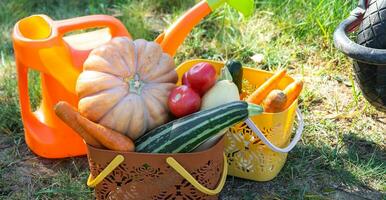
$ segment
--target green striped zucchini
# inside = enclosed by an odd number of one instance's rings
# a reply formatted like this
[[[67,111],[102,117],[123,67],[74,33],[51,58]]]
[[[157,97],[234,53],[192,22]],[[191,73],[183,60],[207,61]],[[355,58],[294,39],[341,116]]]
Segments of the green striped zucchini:
[[[190,152],[209,139],[220,131],[237,123],[244,120],[248,117],[262,113],[262,107],[254,104],[250,104],[244,101],[236,101],[206,110],[203,110],[181,118],[177,119],[152,130],[139,138],[135,142],[136,150],[137,152],[158,153],[177,153]]]

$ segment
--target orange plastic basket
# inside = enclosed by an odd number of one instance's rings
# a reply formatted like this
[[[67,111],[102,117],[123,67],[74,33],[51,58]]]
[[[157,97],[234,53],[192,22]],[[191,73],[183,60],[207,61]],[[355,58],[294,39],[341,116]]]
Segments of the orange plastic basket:
[[[122,152],[106,150],[95,148],[88,145],[88,157],[91,174],[87,182],[88,186],[95,188],[96,199],[100,200],[109,199],[144,199],[142,200],[152,199],[217,199],[219,193],[224,186],[227,174],[227,168],[226,159],[223,154],[224,144],[224,140],[221,140],[212,147],[204,151],[191,153],[167,154],[159,154],[128,152]]]

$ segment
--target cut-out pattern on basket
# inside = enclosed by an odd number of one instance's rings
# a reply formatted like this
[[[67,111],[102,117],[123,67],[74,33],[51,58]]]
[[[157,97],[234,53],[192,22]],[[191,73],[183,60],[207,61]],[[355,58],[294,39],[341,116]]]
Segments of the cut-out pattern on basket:
[[[166,199],[189,199],[194,200],[211,199],[215,199],[196,190],[186,179],[182,179],[179,183],[173,183],[174,187],[175,185],[174,191],[163,191],[159,194],[153,196],[153,199],[161,200]],[[214,163],[213,161],[209,161],[204,165],[190,174],[204,186],[208,188],[212,188],[216,187],[217,181],[214,182],[213,180],[217,180],[220,175],[221,175],[222,167],[221,163]],[[175,175],[178,173],[172,172],[169,173]],[[169,167],[168,167],[168,170],[175,171]],[[178,180],[177,178],[173,180]]]
[[[196,200],[213,199],[217,199],[217,196],[209,196],[201,192],[196,189],[169,166],[162,168],[157,168],[147,164],[143,164],[142,166],[129,168],[126,163],[122,163],[96,187],[96,195],[97,199],[154,199],[158,200],[165,199],[175,200],[182,199]],[[198,168],[192,171],[191,175],[201,184],[206,187],[212,189],[216,187],[222,172],[223,164],[221,158],[218,160],[210,160]],[[102,166],[89,158],[91,173],[95,175],[100,173],[107,165],[109,163],[106,163]],[[157,189],[148,189],[151,187],[157,187]]]
[[[252,179],[253,176],[258,176],[262,174],[268,174],[281,169],[286,159],[287,154],[274,152],[267,147],[253,132],[244,122],[231,127],[226,135],[225,144],[225,151],[228,161],[230,173],[229,174],[245,178]],[[282,126],[280,123],[274,125],[274,127],[261,127],[261,131],[270,141],[277,134],[279,134]]]

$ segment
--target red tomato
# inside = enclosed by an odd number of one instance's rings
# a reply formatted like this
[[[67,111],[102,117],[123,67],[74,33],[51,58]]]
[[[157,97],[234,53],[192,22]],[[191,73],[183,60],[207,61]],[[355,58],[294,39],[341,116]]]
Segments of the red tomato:
[[[215,84],[216,80],[216,71],[214,67],[210,64],[205,62],[201,62],[192,67],[187,73],[187,80],[189,83],[191,88],[195,91],[201,96],[202,96]]]
[[[187,72],[183,74],[182,80],[182,84],[187,86],[190,87],[191,87],[190,83],[188,81],[187,76]]]
[[[198,111],[200,111],[199,110],[201,106],[201,99],[199,95],[192,89],[187,86],[183,85],[177,87],[171,91],[171,92],[168,99],[168,106],[173,115],[177,117],[182,117]]]

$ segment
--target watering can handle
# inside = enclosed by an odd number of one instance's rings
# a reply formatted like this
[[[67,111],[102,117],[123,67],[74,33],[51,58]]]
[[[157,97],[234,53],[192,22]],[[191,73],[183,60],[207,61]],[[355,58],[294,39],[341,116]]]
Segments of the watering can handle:
[[[254,133],[260,138],[262,142],[266,145],[272,150],[276,152],[283,153],[287,153],[292,150],[297,143],[301,138],[302,132],[303,132],[304,124],[302,115],[299,109],[297,109],[296,112],[299,124],[295,135],[294,137],[288,146],[284,148],[280,148],[270,142],[264,135],[260,130],[253,122],[252,120],[248,118],[245,122],[248,126],[250,128],[251,128]]]
[[[92,28],[106,27],[109,28],[111,37],[124,36],[131,38],[130,34],[128,32],[123,24],[119,20],[114,17],[106,15],[89,15],[91,16],[86,16],[69,19],[62,20],[58,21],[54,21],[54,25],[58,33],[60,40],[64,40],[63,39],[64,34],[73,31],[78,30],[82,30]],[[95,47],[89,47],[88,49],[80,50],[72,47],[71,45],[67,44],[73,57],[78,58],[73,60],[73,64],[78,67],[82,66],[84,61],[88,58],[90,50]]]
[[[55,24],[57,28],[59,35],[62,36],[66,33],[77,30],[79,30],[91,28],[104,27],[108,27],[112,36],[129,36],[129,34],[126,29],[124,25],[117,19],[114,17],[106,15],[89,15],[91,16],[86,16],[69,19],[57,21],[55,21]]]

